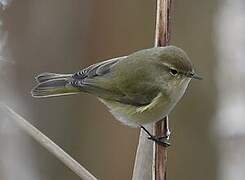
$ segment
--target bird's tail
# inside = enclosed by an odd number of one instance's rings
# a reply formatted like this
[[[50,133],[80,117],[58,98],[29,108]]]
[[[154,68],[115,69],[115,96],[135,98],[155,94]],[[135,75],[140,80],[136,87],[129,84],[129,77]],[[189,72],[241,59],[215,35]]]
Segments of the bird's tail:
[[[47,73],[42,73],[36,77],[36,79],[38,83],[32,90],[31,93],[33,97],[41,98],[45,97],[49,97],[60,96],[65,95],[76,94],[80,92],[79,88],[73,87],[71,83],[73,81],[72,74],[65,74]]]

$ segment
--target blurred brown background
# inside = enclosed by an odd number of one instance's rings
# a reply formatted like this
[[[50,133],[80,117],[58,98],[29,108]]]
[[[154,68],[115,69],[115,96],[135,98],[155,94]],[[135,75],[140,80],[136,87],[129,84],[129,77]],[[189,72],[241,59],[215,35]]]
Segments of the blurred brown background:
[[[126,180],[131,178],[138,139],[139,130],[124,126],[115,120],[102,104],[93,97],[85,94],[75,96],[47,99],[35,99],[30,96],[30,91],[34,84],[34,76],[42,72],[55,72],[59,73],[74,72],[93,63],[113,57],[125,55],[139,49],[153,47],[155,20],[155,1],[149,0],[54,0],[13,0],[6,9],[1,11],[1,26],[2,36],[7,36],[2,54],[11,63],[1,62],[1,77],[0,98],[4,101],[62,147],[97,177],[104,180]],[[212,129],[217,100],[214,74],[217,61],[214,46],[214,20],[218,6],[217,1],[189,0],[183,1],[175,0],[172,22],[172,43],[186,50],[199,73],[204,77],[204,81],[193,81],[190,86],[184,98],[170,115],[172,134],[171,139],[172,145],[169,149],[168,168],[168,180],[189,180],[193,179],[204,180],[212,180],[217,179],[218,167],[218,153],[215,138]],[[43,148],[13,125],[4,122],[0,127],[3,131],[0,140],[0,179],[6,180],[13,179],[78,180],[79,178]],[[7,141],[5,137],[10,137]],[[12,130],[8,131],[11,126]]]

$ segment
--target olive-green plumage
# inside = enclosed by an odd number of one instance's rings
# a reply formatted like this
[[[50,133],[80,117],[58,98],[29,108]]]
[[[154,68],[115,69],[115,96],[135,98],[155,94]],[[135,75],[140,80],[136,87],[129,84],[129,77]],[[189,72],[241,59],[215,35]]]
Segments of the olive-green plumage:
[[[46,97],[73,94],[80,92],[85,92],[97,96],[110,110],[115,117],[122,122],[130,126],[137,126],[158,121],[169,113],[180,99],[184,93],[192,77],[193,78],[200,79],[195,73],[192,65],[188,57],[184,51],[174,46],[168,46],[166,47],[157,47],[138,51],[128,56],[116,58],[101,62],[90,66],[74,74],[68,74],[66,75],[50,73],[43,73],[36,78],[39,83],[32,91],[32,95],[35,97]]]

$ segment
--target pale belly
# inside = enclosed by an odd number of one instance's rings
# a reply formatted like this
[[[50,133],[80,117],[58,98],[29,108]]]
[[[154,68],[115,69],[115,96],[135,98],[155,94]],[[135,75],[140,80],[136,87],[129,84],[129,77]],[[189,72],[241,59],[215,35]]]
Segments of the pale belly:
[[[187,87],[190,80],[186,80],[188,81],[183,81],[179,87],[179,88],[173,90],[170,96],[163,95],[160,91],[158,95],[157,95],[149,105],[138,107],[130,105],[119,103],[120,102],[111,101],[99,98],[99,100],[105,104],[109,109],[110,111],[115,117],[117,119],[124,124],[134,127],[138,127],[139,125],[143,125],[153,123],[158,121],[167,116],[181,98],[183,95]]]
[[[100,99],[110,110],[111,113],[121,122],[129,126],[133,126],[135,127],[141,125],[143,125],[155,122],[161,119],[167,115],[170,111],[172,108],[172,103],[170,99],[166,97],[163,96],[160,92],[157,97],[153,100],[151,104],[144,106],[140,107],[124,104],[117,102]]]

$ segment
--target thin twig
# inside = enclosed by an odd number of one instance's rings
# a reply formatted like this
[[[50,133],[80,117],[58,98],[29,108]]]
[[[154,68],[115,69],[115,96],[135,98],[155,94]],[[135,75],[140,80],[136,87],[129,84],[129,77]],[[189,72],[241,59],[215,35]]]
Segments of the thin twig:
[[[172,0],[157,0],[157,8],[156,21],[155,42],[155,46],[164,46],[169,45],[170,41],[170,18],[171,6]],[[152,175],[153,175],[152,179],[155,180],[166,180],[167,160],[167,151],[166,147],[154,143],[153,156],[153,170]],[[169,135],[168,118],[169,117],[167,117],[162,120],[158,122],[154,125],[154,132],[157,137],[160,137]]]
[[[1,109],[13,119],[19,126],[19,127],[32,137],[50,152],[55,156],[69,168],[81,178],[81,179],[86,180],[96,180],[96,178],[83,167],[68,154],[57,145],[41,132],[13,110],[9,107],[6,105],[2,103],[0,103],[0,105]]]

